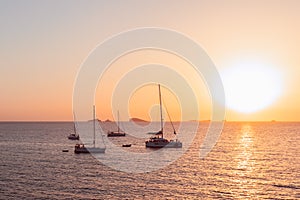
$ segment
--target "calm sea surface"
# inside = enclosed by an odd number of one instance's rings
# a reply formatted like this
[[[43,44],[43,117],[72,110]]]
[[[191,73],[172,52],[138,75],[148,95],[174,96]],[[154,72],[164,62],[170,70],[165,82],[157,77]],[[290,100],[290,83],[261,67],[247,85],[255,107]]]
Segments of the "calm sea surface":
[[[199,147],[208,127],[208,123],[200,123],[200,127],[192,145],[184,155],[170,165],[157,171],[145,173],[128,173],[117,171],[106,166],[90,155],[78,155],[73,153],[73,148],[76,141],[67,140],[67,136],[73,129],[73,123],[0,123],[0,146],[1,150],[0,177],[0,199],[300,199],[300,123],[283,123],[279,122],[271,123],[240,123],[226,122],[221,136],[216,146],[205,159],[199,159]],[[111,139],[115,144],[130,143],[134,144],[127,151],[141,152],[145,151],[143,140],[135,140],[131,137]],[[67,148],[70,152],[61,152]]]

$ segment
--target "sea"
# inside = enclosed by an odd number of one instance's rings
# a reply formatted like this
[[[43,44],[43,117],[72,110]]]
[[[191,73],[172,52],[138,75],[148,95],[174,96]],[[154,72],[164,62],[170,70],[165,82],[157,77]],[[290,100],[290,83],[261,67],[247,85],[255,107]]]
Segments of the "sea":
[[[165,166],[160,167],[151,171],[128,172],[116,169],[106,164],[96,157],[89,154],[74,154],[74,146],[78,141],[67,140],[67,136],[74,130],[73,122],[0,122],[0,145],[1,151],[0,174],[0,199],[153,199],[300,199],[300,123],[296,122],[225,122],[222,132],[215,146],[205,158],[199,158],[199,150],[209,126],[210,122],[200,122],[196,134],[191,143],[179,157]],[[117,146],[129,143],[133,145],[123,150],[128,152],[143,153],[156,150],[146,150],[144,141],[151,136],[146,134],[141,138],[136,139],[128,133],[126,137],[109,139]],[[112,122],[102,122],[106,128],[111,128],[116,125]],[[155,165],[155,160],[151,160],[141,166]],[[168,148],[159,150],[163,153],[174,151]],[[111,154],[107,153],[100,156],[105,160]],[[196,122],[185,122],[187,127]],[[185,136],[185,130],[177,134]],[[164,154],[170,156],[173,154]]]

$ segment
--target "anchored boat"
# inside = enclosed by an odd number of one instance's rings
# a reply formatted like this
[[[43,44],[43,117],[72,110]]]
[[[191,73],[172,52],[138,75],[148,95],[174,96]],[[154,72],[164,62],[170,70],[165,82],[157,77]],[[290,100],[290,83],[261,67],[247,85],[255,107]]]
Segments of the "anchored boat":
[[[159,94],[160,112],[161,130],[155,134],[157,136],[152,137],[148,140],[145,143],[146,147],[149,148],[164,148],[162,147],[169,148],[182,148],[182,142],[181,142],[177,139],[173,140],[169,140],[163,137],[164,133],[163,127],[162,108],[161,93],[160,84],[158,85],[159,89]],[[170,121],[172,125],[175,136],[176,134],[176,132],[172,122],[171,119],[170,120]],[[170,118],[170,116],[168,117]],[[168,114],[169,116],[169,113]]]
[[[118,112],[118,120],[117,127],[118,127],[117,131],[108,131],[107,136],[108,137],[122,137],[126,136],[126,133],[120,130],[119,115],[119,110]]]
[[[105,153],[106,148],[100,147],[96,147],[95,142],[95,125],[96,121],[95,112],[95,105],[93,108],[93,119],[94,117],[93,122],[93,146],[89,147],[87,147],[83,144],[82,143],[78,144],[75,145],[75,149],[74,152],[78,154],[81,153]]]

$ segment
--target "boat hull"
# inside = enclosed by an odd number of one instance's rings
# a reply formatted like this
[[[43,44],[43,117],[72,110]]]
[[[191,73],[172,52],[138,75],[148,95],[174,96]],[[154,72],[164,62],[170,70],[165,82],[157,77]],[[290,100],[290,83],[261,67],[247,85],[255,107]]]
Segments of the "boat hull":
[[[74,153],[78,154],[83,153],[105,153],[106,148],[94,147],[85,147],[81,145],[75,145],[75,148]]]
[[[151,138],[150,140],[145,142],[146,147],[149,148],[182,148],[182,142],[181,142],[178,140],[174,140],[168,141],[167,139],[161,138]]]
[[[146,142],[146,147],[149,148],[182,148],[182,143],[177,143],[179,142],[175,143],[162,144],[149,142],[147,144]]]
[[[68,139],[73,140],[79,140],[79,135],[71,134],[68,136]]]
[[[74,152],[78,154],[83,153],[105,153],[105,148],[86,148],[84,149],[75,149]]]
[[[107,135],[107,137],[122,137],[126,136],[126,133],[122,132],[109,132]]]

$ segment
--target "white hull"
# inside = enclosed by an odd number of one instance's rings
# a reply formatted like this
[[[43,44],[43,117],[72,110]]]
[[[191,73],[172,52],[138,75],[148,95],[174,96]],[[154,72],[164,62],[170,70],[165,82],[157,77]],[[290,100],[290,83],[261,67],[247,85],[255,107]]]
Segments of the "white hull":
[[[152,142],[148,142],[147,144],[146,142],[146,147],[151,148],[182,148],[182,143],[180,142],[170,142],[167,144],[158,143]]]
[[[91,148],[87,148],[87,150],[91,153],[105,153],[105,150],[107,149],[103,148],[99,148],[95,147],[96,148],[92,147]]]
[[[149,138],[151,139],[145,142],[146,147],[151,148],[182,148],[182,142],[181,142],[178,140],[174,140],[168,141],[168,140],[163,138],[153,137],[154,138]]]
[[[168,148],[182,148],[182,142],[176,141],[170,141],[170,143],[165,147]]]

